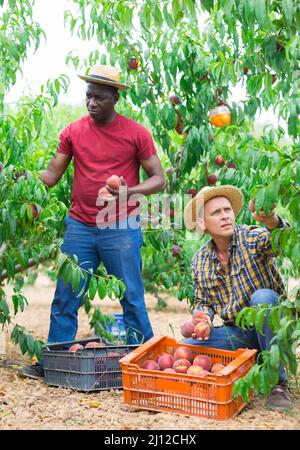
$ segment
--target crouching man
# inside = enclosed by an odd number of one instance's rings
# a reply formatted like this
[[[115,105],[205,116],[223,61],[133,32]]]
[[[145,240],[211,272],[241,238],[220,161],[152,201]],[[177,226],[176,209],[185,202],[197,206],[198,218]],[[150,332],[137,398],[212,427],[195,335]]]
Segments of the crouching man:
[[[203,339],[196,339],[195,334],[183,343],[203,345],[209,347],[230,350],[234,350],[238,348],[255,348],[261,351],[270,349],[270,343],[273,335],[266,318],[264,322],[263,334],[259,334],[255,329],[244,330],[234,325],[237,313],[245,307],[261,305],[276,305],[280,297],[285,296],[285,290],[282,280],[273,260],[276,255],[271,247],[270,236],[273,229],[288,226],[287,222],[276,215],[273,208],[268,216],[262,211],[258,215],[255,210],[255,200],[250,200],[249,208],[255,220],[263,224],[267,228],[262,228],[258,226],[236,225],[235,220],[243,205],[243,193],[234,186],[226,185],[217,187],[205,187],[187,204],[184,214],[185,224],[188,229],[202,233],[208,233],[212,239],[198,251],[192,261],[191,270],[195,293],[195,312],[200,311],[210,326],[210,334]],[[267,403],[271,408],[281,411],[293,407],[288,387],[287,379],[283,366],[280,364],[279,382],[272,390]],[[223,320],[223,327],[211,327],[215,313]]]

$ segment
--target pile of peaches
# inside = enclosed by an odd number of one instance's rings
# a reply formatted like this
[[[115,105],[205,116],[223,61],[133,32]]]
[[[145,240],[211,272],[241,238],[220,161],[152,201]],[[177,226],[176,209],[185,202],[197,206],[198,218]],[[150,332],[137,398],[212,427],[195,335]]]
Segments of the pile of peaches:
[[[209,336],[211,330],[208,317],[205,313],[200,311],[195,311],[191,320],[186,322],[181,325],[181,333],[185,338],[202,339],[206,340]]]
[[[145,360],[141,366],[142,369],[154,370],[172,373],[189,374],[191,375],[204,377],[211,374],[218,374],[225,366],[219,363],[212,364],[211,358],[206,355],[201,355],[194,356],[190,348],[185,346],[179,346],[175,351],[173,356],[169,353],[165,352],[160,353],[156,358],[156,360]]]

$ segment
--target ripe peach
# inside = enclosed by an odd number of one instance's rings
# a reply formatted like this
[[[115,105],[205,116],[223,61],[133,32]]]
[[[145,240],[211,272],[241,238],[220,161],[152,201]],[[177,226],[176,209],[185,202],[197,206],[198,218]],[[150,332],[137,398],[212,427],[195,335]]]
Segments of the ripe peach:
[[[106,200],[114,200],[115,198],[115,196],[114,196],[108,191],[106,187],[104,187],[100,189],[98,193],[98,196]]]
[[[203,372],[203,368],[199,366],[195,366],[193,365],[189,367],[187,371],[187,374],[201,376],[202,372]]]
[[[196,325],[201,322],[208,322],[208,318],[206,313],[201,311],[195,311],[192,317],[192,321],[194,325]]]
[[[194,332],[196,334],[197,338],[203,338],[201,339],[207,338],[210,334],[211,329],[208,323],[203,322],[199,322],[195,327]]]
[[[211,367],[211,360],[208,356],[204,355],[199,355],[194,358],[193,363],[194,366],[199,366],[206,371],[210,371]]]
[[[112,357],[120,357],[122,356],[121,353],[117,352],[109,352],[108,351],[107,356]]]
[[[181,346],[177,348],[174,353],[174,359],[175,361],[179,359],[185,359],[191,362],[193,358],[192,352],[189,347],[183,346]]]
[[[167,368],[163,370],[163,372],[174,373],[176,373],[176,371],[172,368]]]
[[[192,335],[194,332],[195,325],[190,321],[186,322],[181,325],[181,334],[186,338],[192,337]]]
[[[32,216],[33,220],[37,218],[39,214],[38,211],[38,210],[35,204],[32,203],[29,205],[32,211]]]
[[[78,344],[75,344],[69,348],[69,352],[76,352],[76,351],[84,348],[83,346],[77,343]]]
[[[217,176],[213,174],[212,174],[208,176],[207,179],[209,184],[212,185],[216,184],[218,180]]]
[[[219,166],[223,166],[225,163],[225,162],[221,154],[219,154],[216,159],[215,162],[215,164]]]
[[[121,182],[120,178],[116,175],[113,175],[106,180],[106,184],[113,189],[118,190],[121,183]]]
[[[176,371],[174,372],[183,373],[187,373],[188,368],[191,366],[191,362],[186,359],[179,359],[174,362],[173,369]]]
[[[181,253],[181,247],[179,245],[175,244],[172,247],[172,255],[175,257],[179,257]]]
[[[133,57],[128,61],[128,65],[129,69],[133,70],[137,70],[139,66],[139,61],[134,57]]]
[[[191,195],[193,199],[195,196],[196,196],[198,191],[196,190],[198,189],[192,188],[190,189],[188,189],[187,194]]]
[[[141,367],[142,369],[155,370],[159,370],[159,367],[157,363],[153,360],[148,360],[144,361],[144,362]]]
[[[221,371],[225,366],[223,364],[217,363],[213,365],[211,369],[211,371],[214,375],[215,374]]]
[[[175,105],[176,105],[180,103],[180,98],[176,95],[171,95],[169,98],[172,104]]]
[[[91,348],[104,347],[105,345],[103,343],[91,341],[92,342],[88,342],[85,346],[85,348]]]
[[[174,359],[172,355],[168,354],[164,354],[166,355],[162,355],[158,360],[158,365],[161,370],[163,370],[167,368],[172,368],[174,363]]]

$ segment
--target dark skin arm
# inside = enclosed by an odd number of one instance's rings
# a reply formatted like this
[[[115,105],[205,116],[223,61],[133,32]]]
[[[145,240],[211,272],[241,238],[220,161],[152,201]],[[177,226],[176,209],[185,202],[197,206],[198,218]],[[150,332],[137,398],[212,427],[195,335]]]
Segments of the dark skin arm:
[[[149,177],[146,181],[135,186],[129,187],[127,188],[128,192],[128,196],[135,194],[150,195],[158,192],[163,190],[165,186],[165,178],[161,164],[161,162],[156,154],[145,160],[140,161],[143,168]],[[119,191],[113,189],[107,186],[106,186],[109,191],[114,195],[119,196]],[[126,186],[125,180],[121,176],[121,185]]]
[[[49,164],[48,168],[46,170],[40,171],[40,178],[43,183],[49,187],[53,187],[60,179],[64,173],[68,166],[72,158],[73,157],[68,155],[57,153],[54,157]]]

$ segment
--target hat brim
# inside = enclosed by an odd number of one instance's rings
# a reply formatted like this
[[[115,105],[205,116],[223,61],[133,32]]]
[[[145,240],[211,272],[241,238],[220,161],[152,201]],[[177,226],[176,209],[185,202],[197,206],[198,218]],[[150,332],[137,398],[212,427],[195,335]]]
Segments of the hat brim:
[[[78,75],[79,78],[85,81],[99,84],[111,86],[115,87],[117,89],[121,90],[125,90],[130,88],[129,86],[111,81],[100,80],[97,78],[96,78],[89,76]]]
[[[199,192],[193,199],[189,201],[185,208],[184,213],[184,219],[185,227],[191,231],[195,231],[196,227],[196,221],[199,215],[199,211],[204,205],[207,201],[213,198],[221,196],[228,198],[232,206],[235,216],[238,215],[243,205],[243,195],[241,191],[237,188],[233,186],[227,185],[215,187],[205,192]]]

